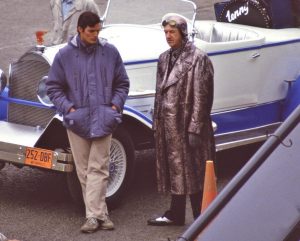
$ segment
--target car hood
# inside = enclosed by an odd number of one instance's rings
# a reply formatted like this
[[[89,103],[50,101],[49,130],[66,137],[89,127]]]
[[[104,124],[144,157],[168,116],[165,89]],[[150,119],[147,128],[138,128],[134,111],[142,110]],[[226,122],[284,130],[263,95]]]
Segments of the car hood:
[[[169,47],[165,39],[165,36],[163,31],[159,24],[153,25],[142,25],[119,24],[115,25],[106,25],[100,33],[100,37],[107,39],[107,41],[115,46],[119,51],[124,62],[128,63],[158,59],[159,55],[163,52],[167,50]],[[66,45],[67,43],[49,47],[45,48],[44,55],[50,64],[53,62],[54,57],[58,50]]]

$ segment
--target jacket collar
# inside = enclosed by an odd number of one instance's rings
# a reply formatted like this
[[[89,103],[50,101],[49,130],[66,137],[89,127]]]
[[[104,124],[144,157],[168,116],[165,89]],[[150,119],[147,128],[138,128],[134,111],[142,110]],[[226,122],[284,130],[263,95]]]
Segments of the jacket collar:
[[[77,37],[79,40],[79,36],[77,33],[76,35],[70,38],[69,43],[70,45],[74,47],[79,48],[79,43],[78,45]],[[98,36],[98,41],[96,45],[105,46],[107,42],[107,39],[99,37]]]
[[[167,71],[166,71],[165,71],[163,83],[165,83],[165,84],[162,89],[165,89],[178,82],[185,74],[188,71],[192,68],[192,58],[190,58],[190,56],[194,51],[195,47],[192,42],[188,41],[185,46],[184,46],[180,56],[179,57],[172,69],[168,77],[167,75]],[[170,50],[169,50],[166,57],[167,60],[170,58]],[[169,61],[167,61],[166,70],[168,69]]]

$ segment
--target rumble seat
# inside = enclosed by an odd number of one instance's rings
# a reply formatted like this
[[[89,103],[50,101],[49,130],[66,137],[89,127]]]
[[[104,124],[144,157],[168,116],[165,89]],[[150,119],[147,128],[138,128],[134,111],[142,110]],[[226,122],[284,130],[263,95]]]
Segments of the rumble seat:
[[[265,40],[265,36],[261,33],[255,30],[248,26],[212,21],[195,21],[195,27],[197,31],[197,34],[194,40],[196,46],[203,50],[207,52],[224,51],[240,48],[245,48],[254,46],[258,46],[263,44]]]
[[[259,36],[259,34],[249,29],[232,26],[227,26],[223,24],[219,24],[217,23],[215,24],[211,24],[207,25],[199,26],[198,33],[201,40],[212,43],[219,42],[228,42],[233,41],[246,40],[257,39]]]
[[[230,41],[245,40],[256,39],[258,36],[259,35],[255,32],[250,30],[238,28],[228,28],[228,29],[214,24],[211,37],[211,42],[225,42]]]

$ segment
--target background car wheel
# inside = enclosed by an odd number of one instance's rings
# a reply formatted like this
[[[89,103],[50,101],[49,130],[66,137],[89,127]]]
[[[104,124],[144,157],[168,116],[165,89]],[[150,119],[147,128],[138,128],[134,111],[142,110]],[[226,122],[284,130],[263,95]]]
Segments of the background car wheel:
[[[120,204],[121,197],[126,189],[130,184],[133,178],[134,174],[134,147],[133,142],[128,132],[124,128],[120,127],[116,131],[113,135],[111,146],[110,154],[110,158],[109,171],[110,175],[108,183],[107,194],[107,203],[110,209],[114,208]],[[81,187],[75,169],[72,173],[67,173],[67,183],[70,194],[73,201],[78,205],[83,206],[83,199],[81,191]]]

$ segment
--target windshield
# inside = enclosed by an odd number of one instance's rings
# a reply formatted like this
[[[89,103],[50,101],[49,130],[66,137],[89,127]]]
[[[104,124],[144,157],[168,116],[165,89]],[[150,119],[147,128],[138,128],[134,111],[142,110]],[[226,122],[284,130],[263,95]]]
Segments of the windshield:
[[[122,23],[123,24],[155,24],[160,23],[163,16],[167,13],[177,13],[182,15],[191,20],[193,19],[193,15],[194,11],[192,4],[183,0],[150,0],[146,1],[136,0],[111,0],[108,10],[106,18],[105,25]]]

